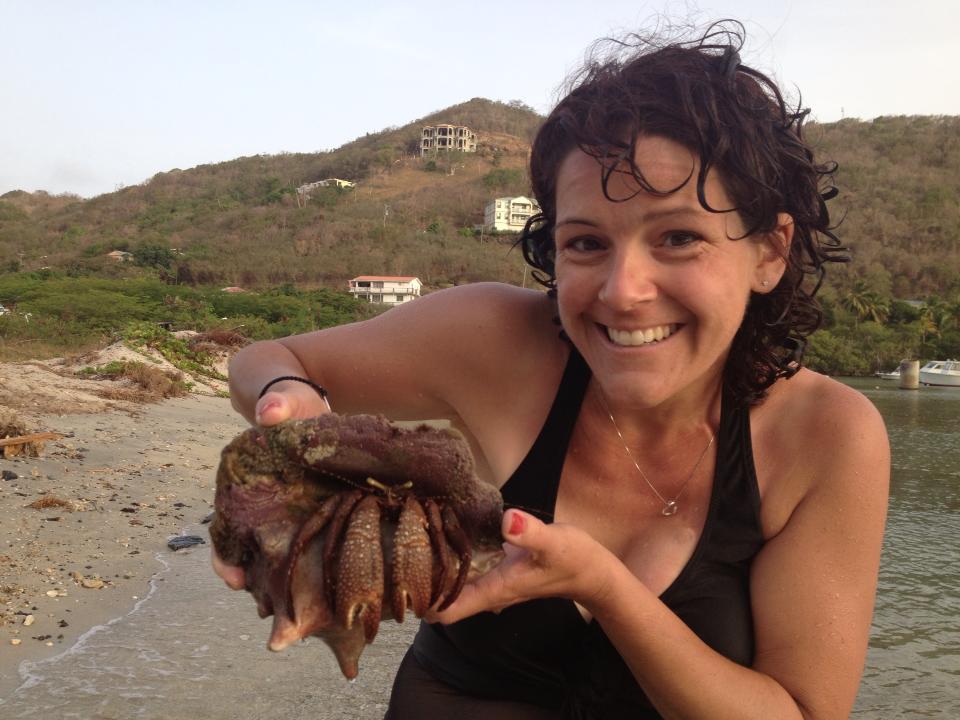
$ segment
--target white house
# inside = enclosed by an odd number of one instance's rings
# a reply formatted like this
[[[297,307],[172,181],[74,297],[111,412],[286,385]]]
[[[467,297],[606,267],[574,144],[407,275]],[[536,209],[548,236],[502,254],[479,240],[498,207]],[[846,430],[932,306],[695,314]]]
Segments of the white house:
[[[522,196],[496,198],[486,206],[484,216],[484,227],[491,230],[521,232],[529,217],[541,210],[536,200]]]
[[[349,281],[349,292],[359,300],[376,303],[395,305],[409,301],[420,296],[422,284],[418,277],[406,276],[359,276]]]

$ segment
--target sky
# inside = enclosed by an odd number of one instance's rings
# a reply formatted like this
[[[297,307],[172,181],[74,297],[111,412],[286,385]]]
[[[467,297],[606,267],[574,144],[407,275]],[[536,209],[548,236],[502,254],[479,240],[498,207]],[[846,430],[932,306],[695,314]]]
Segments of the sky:
[[[359,136],[406,123],[474,97],[522,101],[544,114],[554,105],[563,80],[583,62],[585,50],[598,38],[654,27],[659,17],[704,22],[728,16],[743,21],[749,34],[742,60],[772,75],[822,121],[890,115],[960,115],[959,2],[955,0],[743,0],[647,3],[637,0],[478,1],[288,0],[279,3],[208,0],[0,0],[0,195],[14,189],[93,196],[147,180],[159,172],[253,155],[333,149]]]

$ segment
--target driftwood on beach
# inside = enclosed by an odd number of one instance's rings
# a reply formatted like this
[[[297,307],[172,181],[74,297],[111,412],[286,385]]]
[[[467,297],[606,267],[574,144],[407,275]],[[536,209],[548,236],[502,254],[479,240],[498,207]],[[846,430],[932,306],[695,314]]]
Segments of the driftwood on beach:
[[[32,446],[38,455],[43,446],[42,443],[48,440],[55,440],[65,437],[61,434],[52,432],[42,432],[12,437],[0,438],[0,447],[4,458],[20,455],[23,451],[23,446]]]
[[[4,438],[0,439],[0,447],[4,447],[32,442],[61,439],[63,435],[52,432],[43,432],[20,436]]]

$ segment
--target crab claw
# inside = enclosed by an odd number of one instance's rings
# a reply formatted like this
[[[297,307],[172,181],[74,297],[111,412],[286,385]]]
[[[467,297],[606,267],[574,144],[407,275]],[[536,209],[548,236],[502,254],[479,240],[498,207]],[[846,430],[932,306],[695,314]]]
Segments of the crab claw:
[[[407,496],[398,518],[391,561],[392,590],[391,607],[395,621],[402,622],[408,605],[417,617],[422,617],[430,606],[432,593],[433,555],[426,514],[422,505],[413,496]]]
[[[372,642],[377,633],[381,616],[384,581],[384,565],[382,548],[380,542],[380,510],[376,496],[368,495],[356,505],[345,530],[337,564],[337,577],[335,593],[335,604],[337,621],[343,628],[350,630],[358,619],[362,624],[367,642]]]

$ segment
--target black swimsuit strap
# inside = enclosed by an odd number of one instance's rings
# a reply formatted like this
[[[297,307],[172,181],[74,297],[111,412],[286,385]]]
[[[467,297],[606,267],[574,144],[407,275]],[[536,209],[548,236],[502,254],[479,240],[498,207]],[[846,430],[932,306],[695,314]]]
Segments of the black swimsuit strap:
[[[572,348],[553,404],[541,431],[527,455],[501,490],[505,507],[525,510],[547,522],[552,522],[555,503],[567,450],[579,415],[580,409],[591,375],[589,367],[576,349]]]

